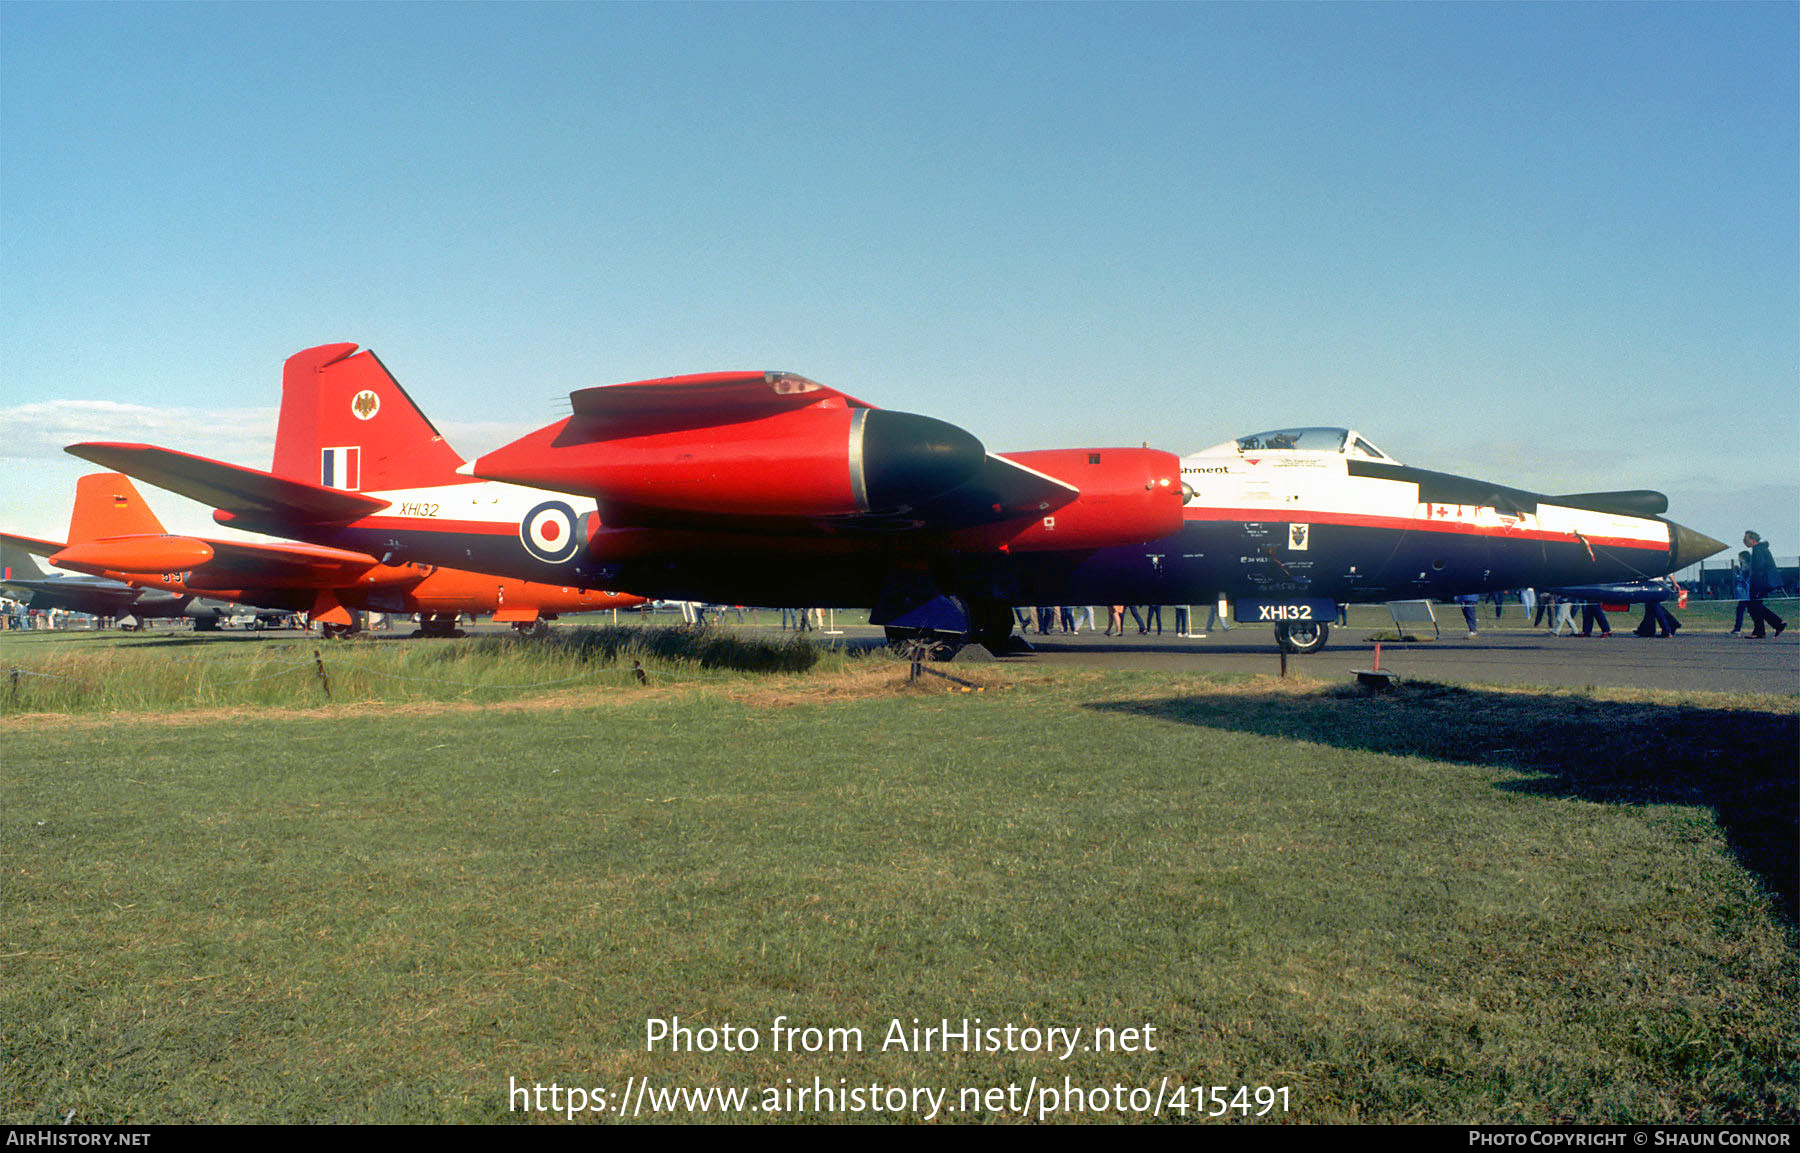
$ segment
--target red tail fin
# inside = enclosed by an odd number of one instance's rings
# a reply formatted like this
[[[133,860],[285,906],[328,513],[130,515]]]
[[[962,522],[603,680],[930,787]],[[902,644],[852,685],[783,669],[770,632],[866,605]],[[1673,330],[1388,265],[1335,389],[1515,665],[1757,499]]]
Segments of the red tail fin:
[[[381,490],[465,482],[469,479],[454,472],[463,462],[371,351],[357,353],[355,344],[332,344],[305,350],[289,358],[284,365],[283,396],[271,471],[279,476],[351,491]]]
[[[69,544],[78,544],[102,538],[146,534],[163,535],[166,531],[130,480],[121,473],[88,474],[78,479],[68,538]]]

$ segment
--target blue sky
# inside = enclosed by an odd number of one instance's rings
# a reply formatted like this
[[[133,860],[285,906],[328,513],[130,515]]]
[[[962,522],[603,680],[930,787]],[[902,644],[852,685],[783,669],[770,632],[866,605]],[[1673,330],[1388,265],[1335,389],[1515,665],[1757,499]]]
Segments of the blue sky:
[[[73,439],[137,439],[267,467],[282,359],[306,346],[347,339],[371,346],[466,456],[565,415],[571,389],[676,373],[742,368],[795,370],[878,404],[962,424],[995,450],[1145,442],[1184,454],[1247,431],[1293,423],[1351,424],[1402,461],[1552,492],[1652,486],[1670,494],[1672,517],[1728,542],[1756,526],[1783,556],[1800,550],[1800,13],[1794,4],[643,5],[55,4],[0,4],[0,465],[8,475],[0,528],[59,537],[82,463],[59,451]],[[203,510],[152,492],[171,526],[209,527]]]

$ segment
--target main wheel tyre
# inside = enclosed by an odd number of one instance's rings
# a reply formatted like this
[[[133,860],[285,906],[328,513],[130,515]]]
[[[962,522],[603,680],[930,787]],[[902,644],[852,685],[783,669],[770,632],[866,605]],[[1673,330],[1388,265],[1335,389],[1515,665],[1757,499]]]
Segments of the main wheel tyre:
[[[465,635],[460,628],[460,614],[454,613],[421,614],[420,631],[424,637],[443,638],[459,638]]]
[[[984,647],[994,656],[1003,656],[1012,651],[1012,635],[1015,622],[1011,607],[1003,602],[993,601],[977,601],[970,604],[970,613],[973,632],[972,641]]]
[[[1279,646],[1287,652],[1299,655],[1311,654],[1323,648],[1329,636],[1329,625],[1324,622],[1311,621],[1279,622],[1275,627],[1275,635]]]

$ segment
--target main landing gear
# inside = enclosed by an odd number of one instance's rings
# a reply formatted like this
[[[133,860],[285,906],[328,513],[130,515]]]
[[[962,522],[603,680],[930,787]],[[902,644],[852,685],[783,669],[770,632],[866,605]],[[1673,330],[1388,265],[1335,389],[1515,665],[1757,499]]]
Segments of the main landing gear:
[[[1277,623],[1274,630],[1277,643],[1284,652],[1300,655],[1308,655],[1321,650],[1327,642],[1329,634],[1329,624],[1318,621],[1293,621]]]
[[[417,637],[458,638],[466,635],[460,628],[460,613],[431,613],[420,615],[420,628],[413,635]]]
[[[949,661],[967,644],[979,644],[997,657],[1030,648],[1013,636],[1014,620],[1010,606],[998,601],[958,599],[954,601],[966,616],[970,626],[967,632],[942,629],[914,628],[888,626],[885,631],[889,645],[898,654],[910,660]]]

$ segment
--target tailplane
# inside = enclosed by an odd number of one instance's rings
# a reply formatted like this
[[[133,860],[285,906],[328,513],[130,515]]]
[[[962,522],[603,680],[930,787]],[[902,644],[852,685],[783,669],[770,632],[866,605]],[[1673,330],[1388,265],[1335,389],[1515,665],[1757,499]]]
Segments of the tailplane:
[[[120,472],[87,474],[77,481],[75,502],[69,529],[69,544],[78,544],[104,538],[138,535],[164,535],[166,530],[128,478]]]
[[[39,542],[26,538],[17,538],[0,533],[0,582],[43,580],[47,574],[35,561],[31,552],[26,549],[25,544],[47,544],[53,542]]]
[[[470,482],[456,471],[464,463],[371,351],[357,352],[356,344],[342,343],[315,347],[293,355],[284,364],[282,400],[271,472],[278,476],[346,491],[379,491]]]

